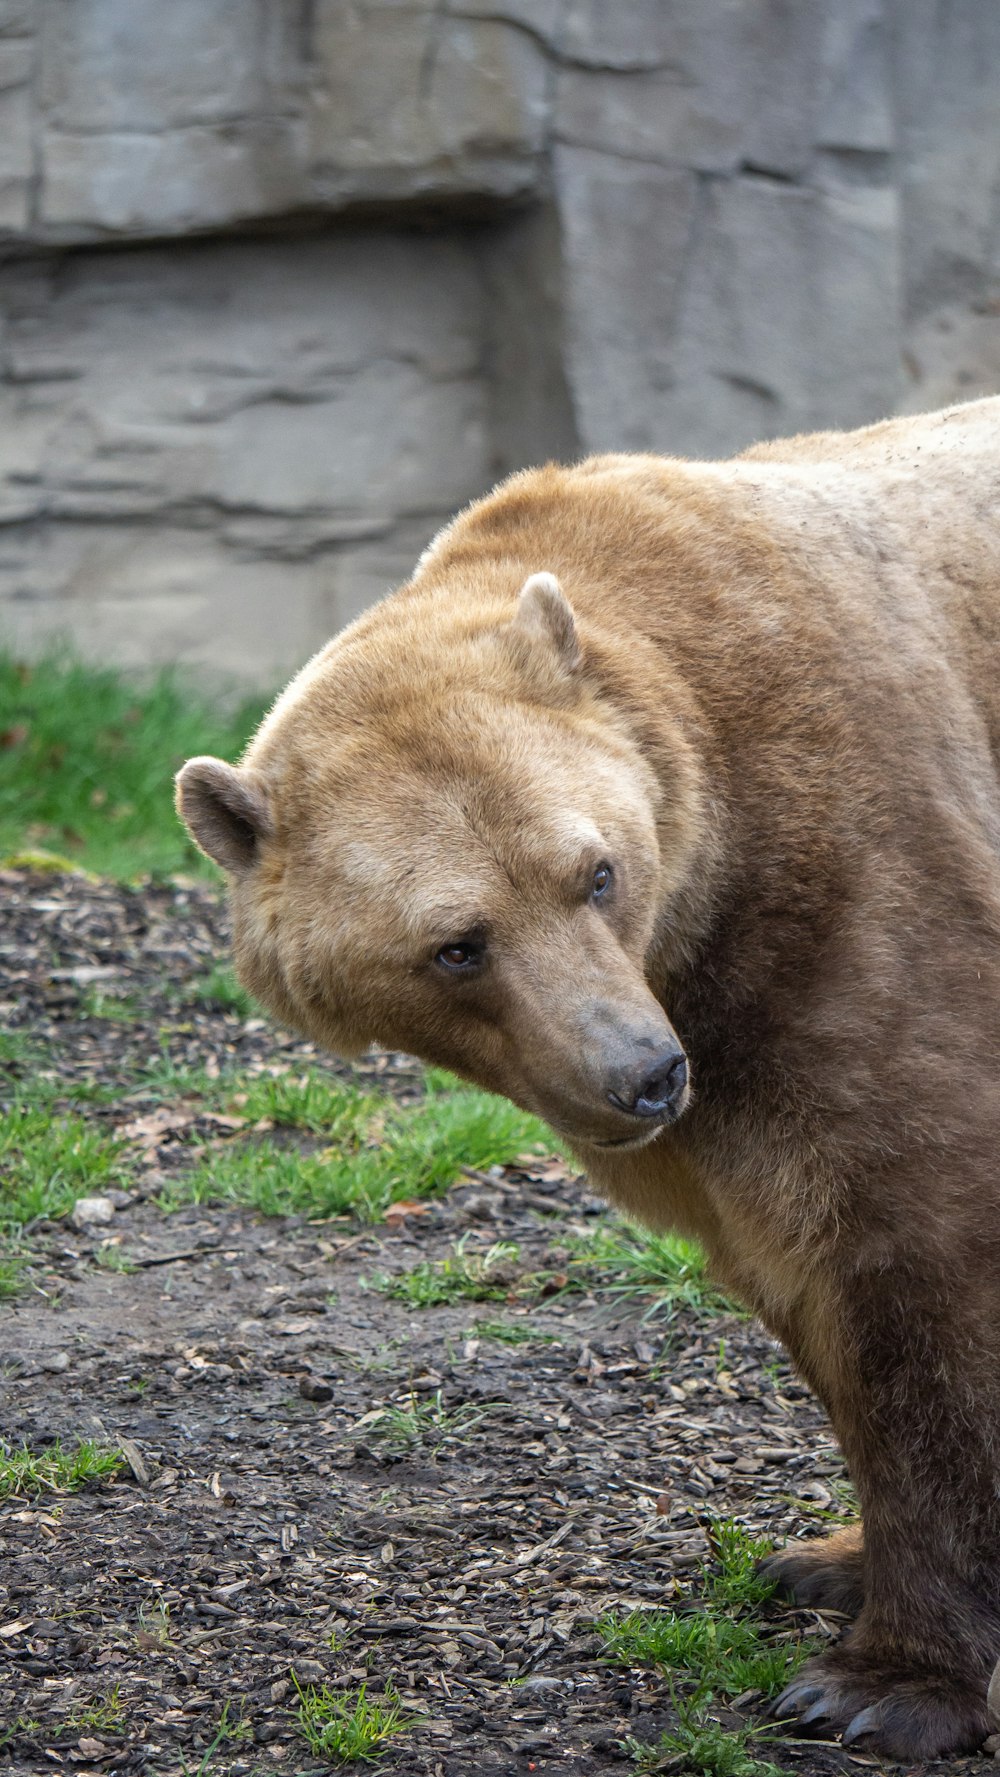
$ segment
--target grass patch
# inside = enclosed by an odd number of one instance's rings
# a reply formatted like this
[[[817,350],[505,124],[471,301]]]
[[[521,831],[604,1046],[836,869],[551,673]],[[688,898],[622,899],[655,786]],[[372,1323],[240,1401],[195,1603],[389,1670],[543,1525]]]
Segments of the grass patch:
[[[325,1136],[330,1143],[357,1150],[375,1134],[377,1118],[386,1111],[388,1100],[317,1071],[300,1074],[264,1075],[242,1085],[229,1099],[231,1108],[251,1122],[269,1120],[279,1127],[294,1128]]]
[[[552,1343],[559,1342],[555,1334],[538,1329],[526,1323],[486,1320],[475,1320],[472,1331],[475,1336],[514,1346],[531,1343]]]
[[[717,1567],[713,1570],[706,1570],[704,1581],[704,1595],[710,1605],[720,1609],[737,1609],[762,1604],[774,1594],[774,1584],[761,1578],[757,1570],[761,1556],[770,1551],[738,1521],[733,1519],[710,1520],[706,1528],[706,1536]]]
[[[376,1169],[361,1156],[339,1153],[307,1154],[265,1139],[258,1142],[236,1139],[207,1153],[188,1174],[180,1175],[160,1196],[161,1207],[168,1211],[184,1203],[233,1202],[243,1204],[269,1216],[296,1214],[315,1220],[350,1214],[366,1221],[377,1221],[389,1200],[379,1187]]]
[[[598,1629],[608,1654],[623,1665],[652,1667],[672,1675],[687,1675],[715,1695],[731,1699],[754,1689],[767,1698],[777,1694],[790,1679],[803,1656],[797,1643],[768,1641],[752,1622],[722,1616],[709,1609],[687,1611],[633,1611],[622,1617],[613,1616],[599,1620]]]
[[[641,1770],[676,1768],[713,1777],[773,1777],[778,1768],[756,1757],[753,1747],[765,1731],[748,1726],[734,1731],[720,1724],[712,1709],[752,1692],[769,1699],[781,1690],[816,1644],[741,1614],[749,1607],[763,1603],[774,1589],[756,1576],[755,1565],[764,1550],[736,1520],[716,1520],[706,1529],[715,1564],[705,1571],[699,1591],[685,1608],[671,1611],[641,1610],[599,1618],[596,1627],[609,1657],[627,1666],[649,1666],[665,1676],[670,1684],[679,1721],[652,1747],[626,1743]]]
[[[87,1440],[82,1440],[71,1448],[65,1449],[57,1442],[37,1453],[23,1447],[19,1450],[0,1449],[0,1498],[16,1495],[34,1496],[44,1491],[76,1492],[91,1482],[107,1479],[124,1467],[124,1458],[118,1450]]]
[[[240,984],[233,969],[227,965],[218,965],[203,977],[192,984],[188,996],[191,1001],[234,1013],[244,1020],[256,1015],[260,1009],[252,997]]]
[[[389,1741],[416,1725],[420,1717],[404,1716],[398,1693],[391,1684],[387,1684],[381,1698],[369,1698],[366,1683],[355,1691],[340,1694],[327,1685],[304,1687],[295,1679],[299,1699],[298,1730],[312,1755],[344,1762],[369,1761],[379,1756],[379,1750]]]
[[[261,699],[247,701],[228,715],[168,673],[141,688],[114,672],[55,654],[29,665],[0,652],[0,707],[3,711],[3,744],[0,748],[0,854],[68,854],[76,865],[119,879],[179,872],[210,874],[214,870],[191,843],[172,811],[170,789],[173,772],[192,754],[212,753],[231,758],[240,752],[267,706]]]
[[[393,1276],[381,1275],[372,1280],[378,1292],[417,1308],[437,1306],[461,1300],[484,1301],[505,1299],[509,1292],[510,1280],[495,1276],[500,1268],[508,1268],[519,1256],[519,1247],[507,1242],[494,1243],[484,1254],[469,1254],[466,1250],[467,1236],[457,1243],[453,1254],[440,1261],[422,1261],[409,1270]]]
[[[67,1718],[66,1727],[72,1730],[80,1729],[101,1732],[118,1733],[123,1729],[126,1717],[125,1706],[120,1696],[120,1687],[116,1684],[102,1697],[81,1708],[77,1709]]]
[[[73,1113],[57,1115],[19,1100],[0,1119],[0,1226],[23,1225],[41,1216],[56,1217],[66,1213],[79,1196],[97,1194],[103,1188],[124,1182],[128,1173],[121,1144],[85,1123],[83,1119]]]
[[[18,1097],[0,1117],[0,1299],[18,1294],[28,1260],[25,1232],[37,1218],[54,1219],[69,1212],[77,1199],[128,1182],[128,1168],[122,1143],[92,1127],[73,1111],[54,1113],[44,1105],[50,1082],[38,1082],[31,1094],[40,1104],[29,1104]]]
[[[361,1429],[391,1450],[403,1454],[412,1449],[423,1446],[437,1448],[446,1443],[462,1442],[490,1410],[490,1403],[476,1405],[465,1403],[450,1411],[444,1407],[440,1388],[425,1398],[418,1398],[412,1389],[405,1402],[374,1411],[359,1423]]]
[[[666,1731],[654,1746],[643,1745],[631,1736],[624,1743],[639,1772],[653,1773],[671,1771],[688,1773],[695,1777],[788,1777],[787,1769],[755,1755],[754,1746],[762,1741],[778,1738],[765,1730],[748,1727],[732,1730],[706,1716],[695,1707],[680,1705],[678,1727]]]
[[[645,1319],[687,1308],[706,1314],[736,1309],[708,1282],[706,1256],[697,1244],[676,1235],[651,1233],[626,1223],[614,1223],[600,1228],[576,1245],[569,1261],[572,1281],[598,1286],[612,1295],[651,1298]]]
[[[115,992],[88,986],[81,995],[80,1004],[81,1015],[88,1018],[120,1023],[135,1023],[142,1015],[142,1007],[134,994]]]
[[[299,1076],[260,1077],[237,1088],[231,1080],[222,1099],[250,1123],[265,1119],[284,1129],[296,1129],[325,1140],[322,1149],[306,1152],[270,1137],[242,1136],[204,1153],[191,1171],[176,1181],[161,1201],[166,1208],[183,1201],[243,1203],[271,1216],[292,1213],[318,1219],[345,1214],[376,1222],[394,1199],[431,1196],[444,1191],[467,1165],[476,1169],[511,1161],[529,1146],[550,1150],[551,1138],[542,1124],[491,1094],[452,1086],[434,1088],[422,1102],[408,1107],[316,1071]]]
[[[133,1274],[137,1269],[135,1262],[113,1241],[100,1246],[94,1253],[94,1260],[98,1267],[113,1272],[123,1274]]]
[[[12,1231],[0,1236],[3,1242],[0,1252],[0,1301],[11,1299],[19,1293],[24,1281],[24,1273],[28,1260],[27,1254],[22,1248],[15,1232]]]
[[[455,1082],[441,1083],[442,1075],[430,1074],[427,1093],[421,1104],[397,1110],[387,1121],[383,1149],[394,1194],[432,1195],[449,1187],[465,1166],[480,1171],[511,1162],[524,1151],[551,1152],[554,1138],[544,1124],[507,1101],[479,1089],[462,1086]]]
[[[39,1050],[37,1040],[28,1033],[18,1030],[0,1030],[0,1068],[20,1069],[39,1061]]]

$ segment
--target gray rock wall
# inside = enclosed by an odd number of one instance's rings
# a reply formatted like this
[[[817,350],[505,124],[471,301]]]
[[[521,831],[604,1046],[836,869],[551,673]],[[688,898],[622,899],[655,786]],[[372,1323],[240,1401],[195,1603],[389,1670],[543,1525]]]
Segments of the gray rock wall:
[[[403,575],[441,521],[511,466],[606,447],[716,454],[786,430],[847,425],[1000,387],[1000,6],[986,0],[504,0],[0,0],[0,634],[31,650],[57,634],[130,665],[177,659],[212,674],[273,683],[333,630]]]

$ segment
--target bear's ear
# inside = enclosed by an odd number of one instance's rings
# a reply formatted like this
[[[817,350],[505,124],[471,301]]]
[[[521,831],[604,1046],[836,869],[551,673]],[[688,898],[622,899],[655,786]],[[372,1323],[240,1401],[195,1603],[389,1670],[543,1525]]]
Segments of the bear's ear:
[[[564,671],[570,673],[578,672],[581,662],[581,650],[573,611],[556,576],[546,571],[530,575],[519,592],[513,628],[535,642],[542,641],[554,650]]]
[[[258,783],[247,774],[214,757],[196,757],[186,763],[176,777],[176,808],[199,848],[225,870],[238,875],[245,874],[257,861],[260,840],[272,830],[265,796]]]

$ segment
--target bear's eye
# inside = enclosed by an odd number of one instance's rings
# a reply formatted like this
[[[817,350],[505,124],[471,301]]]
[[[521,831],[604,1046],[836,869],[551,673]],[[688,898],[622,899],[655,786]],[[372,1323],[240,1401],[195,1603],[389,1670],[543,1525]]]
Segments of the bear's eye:
[[[470,940],[448,943],[438,951],[435,961],[450,972],[467,972],[480,964],[483,956],[483,944]]]
[[[613,868],[608,862],[602,862],[595,870],[591,887],[591,900],[599,900],[607,896],[613,881]]]

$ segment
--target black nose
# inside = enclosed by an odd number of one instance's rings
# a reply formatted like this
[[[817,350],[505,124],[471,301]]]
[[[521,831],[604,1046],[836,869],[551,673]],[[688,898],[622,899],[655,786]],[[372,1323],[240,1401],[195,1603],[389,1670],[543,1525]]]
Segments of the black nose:
[[[687,1061],[683,1052],[674,1046],[659,1055],[648,1069],[621,1094],[612,1090],[608,1094],[610,1101],[619,1109],[639,1117],[650,1118],[675,1108],[685,1089],[688,1077]]]

